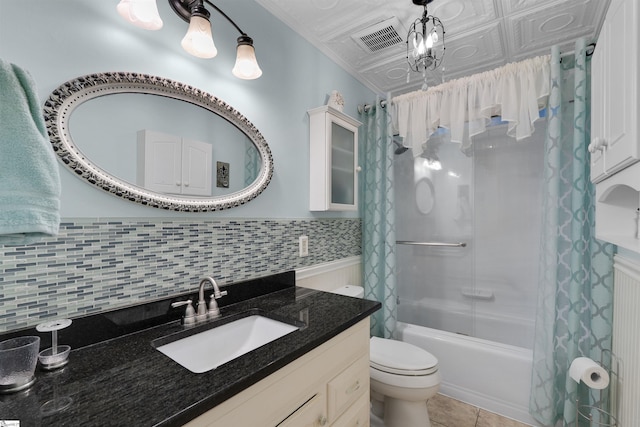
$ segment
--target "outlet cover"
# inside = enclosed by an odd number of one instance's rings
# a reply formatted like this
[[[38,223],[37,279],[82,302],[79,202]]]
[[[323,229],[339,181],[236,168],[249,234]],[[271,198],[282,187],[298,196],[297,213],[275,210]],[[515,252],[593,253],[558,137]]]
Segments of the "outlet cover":
[[[299,256],[301,257],[305,257],[309,255],[309,249],[308,245],[309,241],[308,240],[308,236],[304,235],[299,237]]]

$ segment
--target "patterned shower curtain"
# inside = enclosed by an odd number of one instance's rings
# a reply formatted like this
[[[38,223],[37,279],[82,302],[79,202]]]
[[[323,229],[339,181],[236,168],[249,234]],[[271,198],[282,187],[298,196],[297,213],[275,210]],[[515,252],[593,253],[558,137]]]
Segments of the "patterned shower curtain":
[[[589,391],[584,384],[579,385],[567,374],[573,358],[585,356],[609,366],[613,312],[613,260],[614,246],[595,239],[594,187],[589,180],[589,157],[587,148],[590,137],[589,84],[585,40],[581,39],[576,42],[574,68],[561,63],[558,46],[552,47],[551,68],[551,90],[548,109],[548,123],[545,152],[543,203],[543,231],[539,264],[539,287],[530,402],[530,413],[544,425],[576,426],[576,399],[582,404],[596,405],[607,410],[607,391]],[[567,85],[573,75],[574,86]]]
[[[362,240],[363,274],[365,298],[380,301],[383,307],[371,317],[371,335],[386,338],[394,337],[397,314],[396,300],[397,296],[396,281],[395,236],[393,153],[392,135],[390,134],[391,120],[386,108],[381,107],[378,98],[371,108],[361,113],[361,119],[364,123],[361,129],[359,142],[362,171],[360,177],[360,213],[362,220]]]

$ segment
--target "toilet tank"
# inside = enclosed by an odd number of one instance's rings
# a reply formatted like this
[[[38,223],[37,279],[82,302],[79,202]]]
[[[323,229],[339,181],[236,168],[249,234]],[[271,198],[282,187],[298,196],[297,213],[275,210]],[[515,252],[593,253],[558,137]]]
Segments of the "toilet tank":
[[[331,291],[331,293],[358,298],[364,298],[364,288],[360,286],[346,285],[335,289]]]

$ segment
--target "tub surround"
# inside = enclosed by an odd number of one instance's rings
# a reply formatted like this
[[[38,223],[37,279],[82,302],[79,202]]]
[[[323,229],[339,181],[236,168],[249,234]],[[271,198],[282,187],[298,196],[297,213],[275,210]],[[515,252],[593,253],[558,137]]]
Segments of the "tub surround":
[[[129,425],[180,426],[213,408],[319,346],[366,318],[380,308],[380,303],[296,287],[293,271],[228,287],[229,294],[218,301],[221,308],[222,318],[250,310],[260,310],[272,316],[298,321],[304,319],[305,327],[206,373],[193,374],[152,347],[152,340],[185,330],[179,321],[182,309],[169,309],[170,302],[194,295],[188,294],[75,320],[66,335],[59,338],[59,343],[73,345],[69,364],[61,370],[50,372],[38,371],[36,383],[28,390],[20,393],[0,396],[0,412],[4,419],[18,419],[23,426],[42,425],[72,426],[81,425]],[[72,404],[58,412],[50,410],[52,404],[42,405],[54,399],[70,398]],[[162,303],[168,309],[159,316],[152,315]],[[28,329],[7,335],[37,333]],[[235,289],[246,292],[245,296],[233,295]],[[42,349],[47,346],[43,336]]]

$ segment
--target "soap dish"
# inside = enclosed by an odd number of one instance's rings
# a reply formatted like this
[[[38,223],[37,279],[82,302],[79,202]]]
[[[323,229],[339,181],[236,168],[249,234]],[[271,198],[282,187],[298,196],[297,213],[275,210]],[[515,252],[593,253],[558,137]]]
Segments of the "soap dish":
[[[68,358],[70,351],[70,346],[66,345],[59,346],[57,342],[57,334],[58,330],[68,327],[73,322],[69,319],[64,319],[60,320],[47,322],[37,325],[36,330],[40,332],[52,332],[52,347],[41,351],[38,355],[42,370],[52,370],[60,368],[64,366],[68,363]]]
[[[53,348],[48,348],[40,352],[38,356],[39,361],[43,370],[51,370],[59,368],[64,366],[69,362],[68,358],[70,351],[71,347],[67,345],[57,346],[57,351],[55,354]]]

